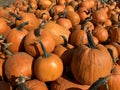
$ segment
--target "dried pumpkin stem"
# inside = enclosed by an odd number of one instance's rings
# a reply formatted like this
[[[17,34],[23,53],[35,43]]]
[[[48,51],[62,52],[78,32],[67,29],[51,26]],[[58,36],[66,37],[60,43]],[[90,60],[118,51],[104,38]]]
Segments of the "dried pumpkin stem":
[[[86,33],[87,33],[88,43],[89,47],[92,48],[96,48],[95,44],[91,35],[89,28],[87,28]]]
[[[26,25],[28,25],[28,21],[26,22],[24,22],[17,27],[17,30],[22,30],[22,28]]]
[[[17,20],[21,20],[23,18],[19,16],[12,12],[9,12],[9,14],[15,17],[16,17]]]
[[[40,36],[40,33],[41,27],[42,29],[45,24],[46,22],[44,19],[40,24],[34,31],[35,36],[38,37]]]
[[[22,76],[21,75],[18,79],[18,86],[20,90],[28,90],[30,89],[26,87],[25,82],[25,78]]]

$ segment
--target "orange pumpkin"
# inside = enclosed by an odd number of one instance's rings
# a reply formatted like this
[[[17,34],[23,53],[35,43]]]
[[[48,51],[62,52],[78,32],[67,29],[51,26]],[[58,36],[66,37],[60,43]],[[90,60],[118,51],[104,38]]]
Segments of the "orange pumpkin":
[[[19,25],[19,26],[12,29],[8,34],[6,38],[6,42],[8,43],[12,43],[8,48],[8,50],[12,52],[12,53],[16,53],[20,51],[24,51],[24,46],[23,41],[25,36],[27,35],[28,31],[22,27],[26,26],[24,25],[28,25],[28,22],[25,22]]]
[[[39,27],[34,30],[30,31],[26,36],[24,42],[25,51],[31,55],[31,56],[38,57],[39,55],[43,55],[43,52],[40,44],[34,41],[39,40],[41,40],[42,41],[45,48],[46,48],[47,52],[52,52],[54,50],[55,46],[55,42],[51,34],[43,28],[41,28],[45,25],[42,25],[47,23],[44,23],[44,20],[39,26]]]
[[[20,77],[16,79],[16,80],[18,84],[17,88],[14,90],[25,90],[23,89],[28,90],[28,89],[31,90],[41,90],[39,89],[44,90],[48,90],[48,88],[46,84],[45,83],[45,82],[40,81],[36,79],[34,79],[26,80],[25,77],[21,76]]]
[[[51,21],[49,21],[44,25],[43,29],[46,30],[51,34],[55,41],[56,45],[58,44],[62,44],[64,42],[62,38],[61,39],[61,35],[65,36],[67,40],[68,40],[71,32],[65,28],[61,26],[53,21],[49,20]]]
[[[52,53],[48,53],[44,47],[41,41],[37,41],[41,44],[44,54],[41,56],[40,56],[35,60],[34,65],[34,70],[35,76],[36,76],[38,80],[46,82],[51,81],[53,81],[57,79],[62,75],[63,69],[63,65],[62,61],[57,55]]]
[[[16,77],[17,78],[21,75],[22,75],[29,78],[31,77],[33,73],[32,70],[33,57],[28,54],[24,52],[19,52],[17,53],[16,53],[12,56],[8,58],[5,62],[4,67],[4,71],[5,75],[10,82],[11,85],[15,86],[16,84],[15,79],[16,81]]]
[[[90,85],[98,79],[98,78],[103,77],[109,74],[112,68],[112,59],[109,53],[105,47],[101,44],[99,44],[95,45],[90,33],[90,31],[88,28],[87,32],[88,42],[88,46],[86,45],[81,45],[76,48],[73,54],[71,65],[71,68],[73,75],[78,82],[82,84],[85,84]],[[104,73],[103,71],[104,69]]]

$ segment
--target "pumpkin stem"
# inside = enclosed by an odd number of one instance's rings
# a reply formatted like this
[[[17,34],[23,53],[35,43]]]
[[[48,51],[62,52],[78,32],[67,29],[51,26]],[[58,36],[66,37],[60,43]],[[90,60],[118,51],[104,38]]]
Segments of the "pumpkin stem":
[[[43,56],[43,57],[47,58],[49,55],[49,54],[45,48],[42,42],[43,41],[37,40],[40,44],[44,53]]]
[[[34,31],[35,36],[38,37],[40,36],[40,33],[41,27],[42,29],[45,24],[46,22],[44,19],[40,24]]]
[[[107,89],[108,90],[108,88],[109,88],[107,83],[109,79],[110,75],[107,76],[102,78],[100,78],[93,83],[88,90],[98,90],[96,89],[102,85],[105,85]]]
[[[87,22],[92,20],[92,16],[91,16],[87,18],[83,21],[79,23],[82,25],[81,28],[83,31],[84,29],[84,27]]]
[[[21,20],[23,18],[19,16],[12,12],[9,12],[9,14],[15,17],[16,17],[17,20]]]
[[[113,55],[113,50],[109,48],[106,50],[108,50],[112,58],[113,63],[116,64],[117,64],[115,59]]]
[[[65,18],[66,16],[66,9],[63,10],[65,11],[58,13],[59,18],[62,18],[60,17]]]
[[[18,86],[20,90],[30,90],[30,89],[26,87],[25,82],[25,78],[22,76],[21,76],[16,80],[18,85]]]
[[[66,47],[68,46],[68,44],[67,40],[65,36],[61,35],[62,39],[63,37],[64,42],[63,46]]]
[[[88,40],[88,44],[90,48],[96,48],[95,44],[92,37],[90,32],[89,27],[88,27],[86,31]]]
[[[11,45],[13,44],[11,43],[1,43],[2,47],[2,51],[6,53],[8,55],[12,56],[13,54],[13,53],[6,49]]]
[[[17,30],[22,30],[22,28],[26,25],[28,25],[28,21],[26,22],[24,22],[17,27]]]

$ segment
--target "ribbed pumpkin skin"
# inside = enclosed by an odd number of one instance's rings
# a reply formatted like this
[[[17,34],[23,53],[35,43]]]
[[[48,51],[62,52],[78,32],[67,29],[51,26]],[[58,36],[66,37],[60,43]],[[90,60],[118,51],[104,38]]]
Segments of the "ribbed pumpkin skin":
[[[97,48],[92,48],[92,49],[87,46],[83,45],[82,45],[77,48],[76,49],[73,55],[72,59],[71,68],[73,75],[77,81],[81,83],[82,84],[90,85],[95,81],[101,77],[103,77],[109,74],[111,70],[112,66],[112,60],[110,55],[106,48],[103,45],[99,44],[95,47]]]

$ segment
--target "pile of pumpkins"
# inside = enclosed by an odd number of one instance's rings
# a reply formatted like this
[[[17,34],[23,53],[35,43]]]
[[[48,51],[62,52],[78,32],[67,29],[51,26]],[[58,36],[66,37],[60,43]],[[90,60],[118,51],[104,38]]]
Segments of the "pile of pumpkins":
[[[0,90],[120,90],[120,4],[119,0],[5,0],[0,2]]]

